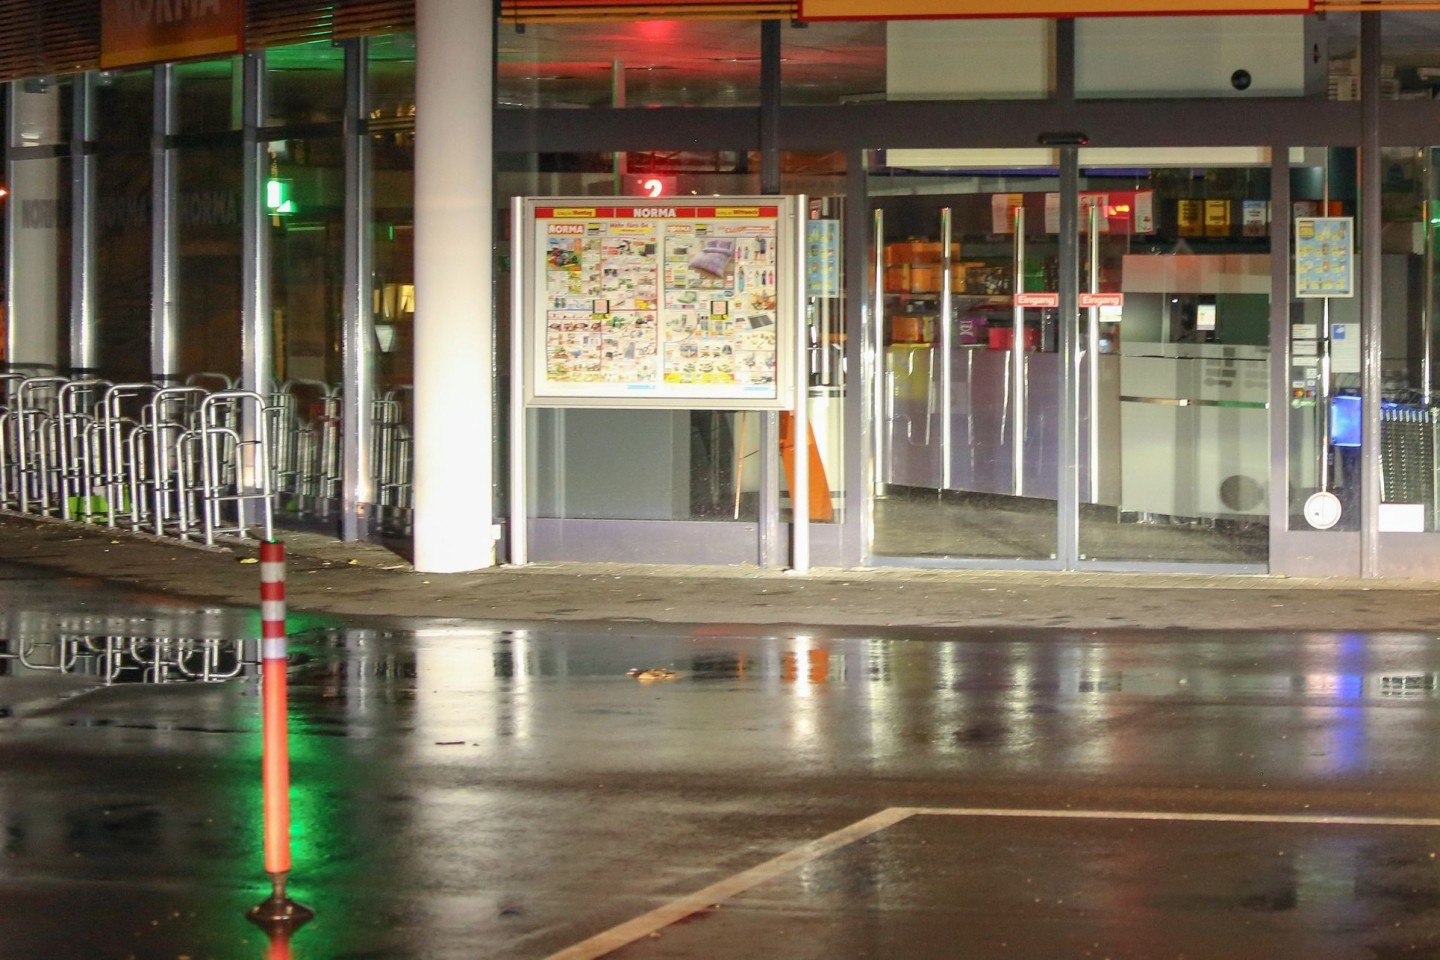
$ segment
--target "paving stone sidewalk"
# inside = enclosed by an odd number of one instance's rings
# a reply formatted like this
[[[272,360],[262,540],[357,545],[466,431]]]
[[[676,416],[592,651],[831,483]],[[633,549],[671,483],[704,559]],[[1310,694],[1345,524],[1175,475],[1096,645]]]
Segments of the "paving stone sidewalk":
[[[1189,574],[1016,572],[915,569],[816,570],[803,576],[749,566],[662,567],[632,564],[542,563],[457,574],[418,574],[401,554],[373,543],[345,544],[312,532],[282,531],[289,556],[288,600],[291,610],[390,618],[450,618],[495,621],[604,621],[614,624],[660,623],[784,627],[841,627],[916,631],[918,635],[964,627],[1090,630],[1121,628],[1440,631],[1440,582],[1335,580]],[[145,591],[239,606],[255,605],[258,593],[257,544],[243,542],[207,547],[76,524],[0,514],[0,561],[38,566]]]

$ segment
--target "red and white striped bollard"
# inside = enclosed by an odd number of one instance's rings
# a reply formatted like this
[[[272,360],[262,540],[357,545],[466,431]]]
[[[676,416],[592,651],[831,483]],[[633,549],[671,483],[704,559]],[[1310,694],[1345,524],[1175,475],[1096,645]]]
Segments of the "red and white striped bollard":
[[[264,834],[264,865],[272,880],[272,895],[246,913],[253,922],[266,927],[297,927],[313,917],[313,911],[289,899],[285,892],[286,880],[291,869],[288,740],[287,642],[285,582],[285,550],[282,542],[266,541],[260,547],[262,629],[261,633],[263,742],[262,763]]]

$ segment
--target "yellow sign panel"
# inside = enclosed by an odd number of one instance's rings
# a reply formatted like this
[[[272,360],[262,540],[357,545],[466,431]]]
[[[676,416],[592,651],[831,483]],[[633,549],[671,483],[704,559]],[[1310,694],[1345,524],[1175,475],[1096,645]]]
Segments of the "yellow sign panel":
[[[1182,199],[1177,201],[1177,216],[1178,234],[1183,237],[1199,237],[1204,235],[1203,214],[1203,201],[1192,199]]]
[[[1159,14],[1230,14],[1275,13],[1307,14],[1314,10],[1314,0],[991,0],[990,0],[799,0],[800,19],[883,19],[981,17],[1034,17],[1141,16]]]
[[[100,66],[105,69],[205,56],[232,55],[242,50],[244,0],[103,0],[100,6],[101,28]]]
[[[722,207],[716,209],[715,214],[717,218],[757,218],[761,216],[760,208],[756,207]]]
[[[595,218],[597,214],[596,208],[557,208],[553,210],[553,216],[557,218]]]
[[[1231,229],[1231,201],[1222,199],[1218,200],[1206,199],[1204,203],[1205,233],[1206,237],[1224,237],[1229,236]]]

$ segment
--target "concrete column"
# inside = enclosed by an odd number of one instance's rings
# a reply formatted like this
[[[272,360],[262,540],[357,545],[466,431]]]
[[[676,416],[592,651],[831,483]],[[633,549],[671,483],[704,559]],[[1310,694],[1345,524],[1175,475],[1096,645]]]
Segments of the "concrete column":
[[[493,18],[492,3],[473,0],[417,0],[415,213],[414,560],[417,571],[458,572],[495,564],[492,449],[494,444],[493,307]]]
[[[60,161],[53,157],[25,158],[25,148],[60,144],[70,132],[61,130],[61,89],[58,85],[32,86],[24,82],[12,84],[8,216],[9,241],[8,360],[16,364],[44,364],[53,368],[60,364],[59,348],[62,319],[59,307],[59,238],[66,207],[61,198]]]

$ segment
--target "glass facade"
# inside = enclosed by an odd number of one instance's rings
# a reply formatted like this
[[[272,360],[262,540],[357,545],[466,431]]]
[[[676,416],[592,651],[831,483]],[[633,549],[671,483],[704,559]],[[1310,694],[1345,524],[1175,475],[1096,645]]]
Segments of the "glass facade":
[[[177,132],[183,134],[210,133],[242,129],[243,121],[243,63],[238,57],[176,64],[173,72],[176,89],[177,113]],[[148,115],[150,109],[147,105],[143,115]]]
[[[371,363],[361,374],[368,379],[372,400],[371,467],[371,501],[376,505],[383,529],[406,532],[413,502],[412,468],[414,427],[413,381],[415,304],[414,207],[415,139],[415,41],[412,33],[373,39],[367,45],[367,86],[372,174],[373,257],[370,293]]]
[[[521,108],[585,108],[681,106],[754,106],[760,103],[760,24],[717,20],[654,21],[528,24],[522,29],[501,25],[498,38],[497,106]]]
[[[1387,148],[1382,155],[1382,384],[1380,436],[1380,501],[1378,522],[1382,532],[1415,533],[1440,530],[1440,503],[1437,499],[1437,441],[1440,437],[1440,408],[1436,402],[1436,248],[1440,211],[1437,207],[1437,152],[1433,146]]]
[[[151,378],[150,359],[152,279],[151,262],[153,165],[151,151],[154,105],[154,72],[148,69],[102,73],[93,86],[95,135],[95,283],[97,303],[95,317],[99,376],[120,383],[138,383]]]
[[[831,21],[786,24],[781,33],[782,101],[787,104],[810,104],[815,105],[870,102],[884,98],[886,89],[886,25],[878,22]]]
[[[754,529],[791,520],[791,470],[798,447],[811,452],[810,516],[827,551],[849,563],[905,561],[1081,567],[1186,564],[1262,570],[1289,534],[1440,531],[1433,415],[1436,148],[1384,142],[1377,236],[1365,236],[1356,116],[1322,109],[1359,95],[1361,15],[1076,19],[1071,30],[1044,19],[779,23],[779,99],[768,103],[761,82],[762,24],[705,20],[499,25],[496,40],[496,129],[516,134],[495,148],[495,393],[470,399],[507,459],[512,197],[633,197],[657,184],[662,196],[806,195],[805,239],[835,246],[835,283],[804,298],[810,437],[790,438],[786,418],[737,411],[550,409],[529,411],[529,519],[542,532],[562,521],[612,522],[617,535],[649,536],[644,521],[701,522],[740,543]],[[116,383],[166,377],[210,388],[258,386],[283,414],[282,505],[296,517],[331,521],[351,496],[396,533],[410,530],[415,444],[416,212],[416,37],[404,31],[357,41],[324,38],[235,57],[14,82],[9,87],[8,311],[4,358],[14,371],[93,369]],[[1433,100],[1426,32],[1440,17],[1383,15],[1382,100]],[[1314,143],[1291,142],[1280,166],[1251,110],[1242,115],[1257,146],[1224,129],[1188,127],[1187,102],[1208,119],[1218,98],[1264,101],[1284,140],[1299,140],[1287,106],[1316,120]],[[1074,92],[1073,113],[1120,146],[1085,145],[1068,187],[1045,103]],[[1305,288],[1319,239],[1348,230],[1351,292]],[[1368,315],[1358,289],[1366,247],[1378,254],[1380,396],[1366,396]],[[1072,270],[1078,285],[1076,316],[1061,317],[1058,291]],[[1058,212],[1073,190],[1080,223],[1063,237]],[[1143,112],[1160,99],[1173,117]]]
[[[272,48],[266,52],[266,113],[263,125],[276,127],[336,123],[343,119],[345,103],[345,62],[343,46],[326,40]]]
[[[1293,530],[1356,531],[1360,528],[1363,485],[1360,458],[1363,436],[1361,358],[1361,302],[1356,287],[1325,297],[1324,291],[1290,284],[1288,401],[1289,525]],[[1291,171],[1291,214],[1295,222],[1290,243],[1289,276],[1298,278],[1301,259],[1314,264],[1313,248],[1319,233],[1307,224],[1335,218],[1352,223],[1357,211],[1357,163],[1354,149],[1306,149]],[[1363,251],[1352,239],[1354,259]],[[1336,247],[1336,263],[1347,252]],[[1299,245],[1302,229],[1307,247]]]
[[[240,150],[233,144],[187,147],[176,149],[176,191],[172,205],[176,230],[175,305],[179,367],[171,372],[183,383],[191,383],[211,389],[237,387],[241,371],[241,324],[243,248],[241,215],[243,200]]]

